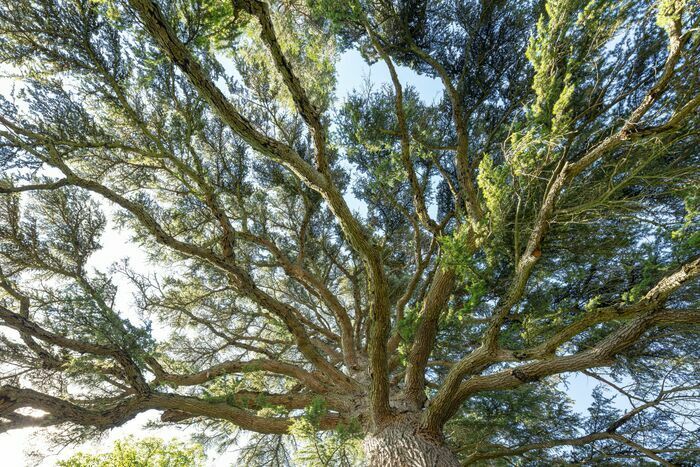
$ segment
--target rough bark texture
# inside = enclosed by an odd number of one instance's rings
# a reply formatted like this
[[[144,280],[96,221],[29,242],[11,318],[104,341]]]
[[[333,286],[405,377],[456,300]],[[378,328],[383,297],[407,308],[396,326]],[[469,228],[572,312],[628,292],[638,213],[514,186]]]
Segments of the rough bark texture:
[[[419,424],[417,417],[405,416],[393,421],[378,432],[368,435],[364,441],[364,449],[369,467],[446,467],[461,466],[456,456],[443,442],[424,435],[418,431]]]

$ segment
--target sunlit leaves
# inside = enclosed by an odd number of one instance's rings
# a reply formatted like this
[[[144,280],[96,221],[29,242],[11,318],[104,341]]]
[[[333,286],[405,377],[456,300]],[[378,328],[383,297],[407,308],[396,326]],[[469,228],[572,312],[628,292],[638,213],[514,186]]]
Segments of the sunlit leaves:
[[[295,421],[290,429],[290,433],[294,435],[299,441],[300,445],[294,455],[294,459],[300,466],[309,467],[331,466],[346,467],[361,465],[362,453],[360,444],[361,440],[361,427],[357,421],[340,425],[328,433],[319,433],[319,420],[327,411],[323,398],[317,398],[305,410],[304,415]]]
[[[57,465],[61,467],[197,467],[203,466],[205,461],[204,452],[201,446],[196,444],[188,445],[175,441],[167,442],[157,438],[149,438],[137,439],[132,436],[124,439],[116,441],[111,451],[107,453],[97,454],[82,452],[75,454],[66,460],[58,461]]]

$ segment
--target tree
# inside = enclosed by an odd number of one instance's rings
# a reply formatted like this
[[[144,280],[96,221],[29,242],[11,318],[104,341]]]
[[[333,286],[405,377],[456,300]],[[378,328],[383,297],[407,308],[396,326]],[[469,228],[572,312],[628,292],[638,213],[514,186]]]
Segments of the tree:
[[[202,447],[197,445],[186,446],[178,442],[166,442],[157,438],[147,438],[135,440],[132,436],[114,443],[113,449],[110,453],[99,454],[77,453],[66,460],[57,462],[59,467],[189,467],[202,466],[204,458]]]
[[[531,466],[567,462],[697,464],[699,383],[698,344],[698,188],[700,16],[695,2],[574,0],[519,1],[329,0],[10,0],[0,2],[0,60],[20,84],[0,105],[0,158],[3,169],[0,241],[3,385],[0,391],[0,429],[60,426],[73,436],[115,427],[149,409],[160,410],[165,423],[195,424],[232,439],[237,429],[253,432],[249,464],[289,464],[290,429],[310,448],[326,441],[322,462],[350,463],[348,443],[359,437],[370,466],[498,464],[516,456]],[[341,52],[352,49],[388,68],[392,85],[358,90],[341,104],[334,95],[335,62]],[[152,272],[118,263],[111,271],[95,270],[89,261],[101,250],[100,236],[116,222],[151,259]],[[574,414],[565,393],[568,374],[585,373],[630,403],[620,412],[600,389],[589,418]],[[437,79],[445,90],[441,99],[429,105],[399,79],[399,65]],[[127,279],[137,292],[133,307],[117,297]],[[351,192],[368,211],[363,217],[349,200]]]

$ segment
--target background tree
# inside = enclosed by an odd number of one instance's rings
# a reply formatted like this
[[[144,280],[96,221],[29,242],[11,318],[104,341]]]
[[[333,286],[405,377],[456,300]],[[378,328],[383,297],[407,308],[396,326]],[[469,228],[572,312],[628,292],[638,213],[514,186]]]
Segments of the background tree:
[[[246,458],[250,464],[289,464],[290,431],[325,450],[317,453],[322,462],[352,463],[352,440],[360,438],[369,465],[499,464],[517,456],[535,465],[562,462],[698,463],[698,356],[698,136],[700,16],[695,3],[681,0],[411,1],[107,0],[7,0],[0,2],[0,59],[22,84],[0,104],[0,159],[3,169],[0,238],[2,350],[0,429],[60,426],[68,439],[117,426],[149,409],[161,410],[163,423],[193,424],[230,441],[238,429],[255,432]],[[388,67],[393,85],[355,92],[340,107],[334,104],[334,65],[339,53],[352,48]],[[135,270],[125,263],[103,272],[90,266],[109,221],[117,222],[150,257],[153,271]],[[605,392],[597,391],[589,418],[574,414],[565,395],[566,374],[587,373],[630,402],[628,411],[616,409]],[[428,105],[398,80],[398,64],[438,79],[445,89],[441,100]],[[137,291],[134,310],[117,297],[125,277]],[[353,212],[348,190],[368,208],[366,217]]]
[[[202,447],[198,445],[187,446],[175,441],[167,442],[157,438],[136,439],[132,437],[128,437],[115,443],[111,452],[101,454],[77,453],[66,460],[57,462],[58,467],[195,467],[204,465],[204,456]]]

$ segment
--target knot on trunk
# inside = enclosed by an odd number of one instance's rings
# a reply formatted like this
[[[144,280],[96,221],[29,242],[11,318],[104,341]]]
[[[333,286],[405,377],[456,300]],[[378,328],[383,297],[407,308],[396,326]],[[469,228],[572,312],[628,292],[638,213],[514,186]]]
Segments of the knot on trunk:
[[[181,411],[172,409],[164,411],[161,416],[161,421],[166,422],[177,423],[192,417],[192,415],[186,412]]]
[[[519,380],[524,383],[528,383],[537,381],[541,378],[533,375],[529,375],[525,372],[521,370],[515,369],[514,368],[511,372],[512,375]]]

